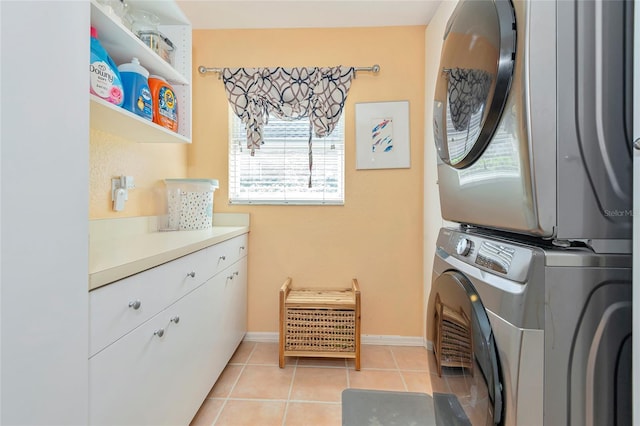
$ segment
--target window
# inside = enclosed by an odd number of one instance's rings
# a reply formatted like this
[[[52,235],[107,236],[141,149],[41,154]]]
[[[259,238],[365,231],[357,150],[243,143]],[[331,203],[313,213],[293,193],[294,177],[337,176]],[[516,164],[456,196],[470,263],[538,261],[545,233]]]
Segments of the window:
[[[231,204],[297,204],[344,205],[344,113],[331,135],[323,138],[312,136],[312,169],[309,171],[309,149],[308,144],[310,125],[307,119],[289,121],[270,116],[268,124],[264,126],[263,143],[252,158],[247,147],[245,126],[235,114],[230,111],[229,170],[229,198]],[[311,175],[311,187],[308,186]]]

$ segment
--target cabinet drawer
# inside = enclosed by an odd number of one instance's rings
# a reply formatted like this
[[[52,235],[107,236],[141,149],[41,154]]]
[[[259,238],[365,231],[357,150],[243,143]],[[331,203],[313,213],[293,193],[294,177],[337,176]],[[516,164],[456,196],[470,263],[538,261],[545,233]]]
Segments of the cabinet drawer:
[[[244,234],[205,249],[208,253],[207,257],[210,263],[204,266],[207,276],[210,277],[216,274],[239,260],[247,255],[248,247],[248,238],[247,234]]]
[[[208,277],[206,271],[206,265],[210,263],[210,254],[204,249],[97,289],[89,292],[90,322],[90,357],[139,325],[178,299],[201,285]]]

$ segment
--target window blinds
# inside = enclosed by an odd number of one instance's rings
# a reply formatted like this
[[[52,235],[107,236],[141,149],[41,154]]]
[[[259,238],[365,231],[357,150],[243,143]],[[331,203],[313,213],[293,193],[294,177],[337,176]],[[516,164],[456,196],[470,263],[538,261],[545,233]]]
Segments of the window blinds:
[[[341,117],[332,133],[324,137],[314,137],[312,147],[313,165],[312,184],[309,188],[309,120],[305,119],[290,121],[271,116],[263,130],[263,143],[256,155],[251,156],[251,149],[247,148],[247,132],[245,126],[235,113],[230,111],[229,152],[229,198],[231,204],[344,204],[344,113]]]

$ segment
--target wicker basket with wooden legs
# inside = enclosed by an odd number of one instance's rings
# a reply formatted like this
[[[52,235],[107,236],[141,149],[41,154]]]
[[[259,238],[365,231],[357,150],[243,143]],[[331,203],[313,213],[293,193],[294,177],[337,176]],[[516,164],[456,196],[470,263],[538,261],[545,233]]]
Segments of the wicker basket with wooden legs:
[[[280,290],[279,306],[280,310],[279,339],[279,367],[285,367],[285,356],[351,358],[355,359],[355,369],[360,371],[360,289],[356,278],[352,280],[351,288],[342,290],[292,289],[292,279],[288,277]]]
[[[457,311],[441,302],[439,294],[436,294],[435,304],[434,333],[434,350],[438,375],[442,376],[442,367],[457,367],[469,369],[472,376],[474,368],[473,341],[473,337],[469,318],[461,308]]]

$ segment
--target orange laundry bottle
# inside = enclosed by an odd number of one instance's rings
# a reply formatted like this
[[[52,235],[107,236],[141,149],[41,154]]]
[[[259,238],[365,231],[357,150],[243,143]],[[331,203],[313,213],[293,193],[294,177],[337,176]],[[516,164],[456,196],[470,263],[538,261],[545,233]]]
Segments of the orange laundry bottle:
[[[161,77],[152,74],[148,79],[148,84],[152,95],[153,109],[153,121],[159,125],[175,132],[178,132],[178,109],[177,100],[173,89],[166,80]]]

